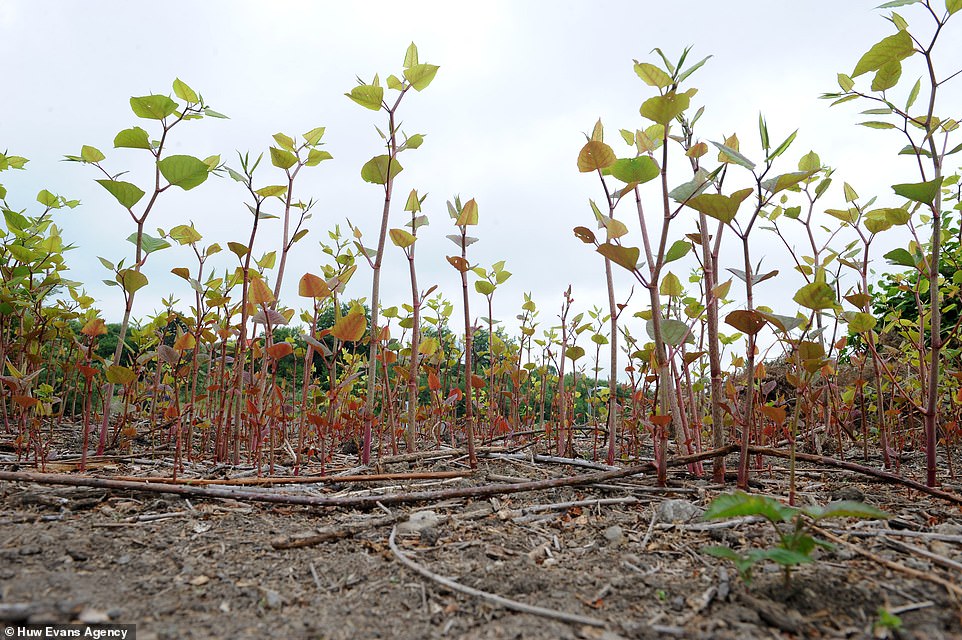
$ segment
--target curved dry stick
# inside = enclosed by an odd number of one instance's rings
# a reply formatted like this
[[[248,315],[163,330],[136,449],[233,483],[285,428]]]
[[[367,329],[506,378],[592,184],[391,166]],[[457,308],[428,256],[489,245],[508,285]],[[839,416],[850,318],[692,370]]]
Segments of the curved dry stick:
[[[822,465],[845,469],[876,478],[888,483],[899,484],[925,493],[956,504],[962,504],[962,496],[954,493],[927,486],[925,484],[884,471],[865,466],[855,463],[830,457],[796,452],[795,459]],[[756,446],[749,446],[749,453],[789,459],[790,453],[778,449]]]
[[[837,544],[841,544],[858,554],[881,566],[903,573],[916,579],[930,582],[943,587],[957,605],[962,601],[962,587],[929,572],[920,571],[878,556],[820,527],[814,525],[813,530]]]
[[[564,622],[599,627],[606,627],[607,623],[600,619],[568,613],[527,604],[467,586],[439,575],[418,564],[403,554],[396,542],[397,527],[395,525],[389,537],[389,545],[396,558],[407,567],[425,577],[442,585],[451,590],[479,598],[517,612],[527,613]]]

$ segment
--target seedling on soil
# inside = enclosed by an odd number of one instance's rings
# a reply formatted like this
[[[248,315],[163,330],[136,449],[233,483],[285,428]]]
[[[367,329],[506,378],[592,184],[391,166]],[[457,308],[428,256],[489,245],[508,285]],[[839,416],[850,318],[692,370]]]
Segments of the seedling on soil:
[[[754,566],[765,561],[773,561],[783,567],[786,589],[790,586],[792,568],[799,565],[814,562],[813,553],[816,547],[833,548],[831,544],[812,535],[815,526],[824,519],[838,518],[883,519],[890,517],[885,512],[864,503],[853,501],[842,501],[830,503],[824,507],[816,506],[800,508],[785,505],[772,498],[737,492],[716,497],[703,516],[707,521],[738,517],[761,516],[771,523],[778,537],[778,544],[768,548],[754,549],[741,553],[725,546],[712,546],[702,549],[707,554],[732,561],[741,578],[747,584],[751,584]]]

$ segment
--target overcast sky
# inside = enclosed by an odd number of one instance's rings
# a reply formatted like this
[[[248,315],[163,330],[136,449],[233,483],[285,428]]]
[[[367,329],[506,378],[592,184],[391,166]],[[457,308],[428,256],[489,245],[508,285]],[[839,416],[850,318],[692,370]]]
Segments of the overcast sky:
[[[603,260],[571,234],[573,226],[593,224],[587,198],[602,199],[596,176],[578,173],[575,162],[585,136],[599,116],[606,125],[606,139],[620,154],[629,155],[616,130],[648,126],[637,111],[642,101],[655,93],[632,72],[632,59],[655,62],[654,46],[674,59],[691,44],[690,62],[712,54],[713,58],[687,82],[700,90],[692,103],[707,106],[697,132],[707,141],[738,132],[745,154],[758,159],[757,117],[763,111],[775,144],[797,128],[801,130],[781,169],[792,171],[799,156],[814,148],[838,173],[826,206],[843,207],[839,186],[846,179],[863,195],[878,194],[892,205],[888,184],[918,180],[908,164],[893,157],[903,143],[894,135],[854,126],[858,110],[847,105],[830,109],[819,93],[837,90],[836,72],[850,72],[861,54],[894,29],[874,7],[880,0],[813,0],[804,3],[770,0],[647,2],[492,1],[478,2],[406,2],[208,1],[165,5],[125,1],[3,0],[0,4],[0,55],[4,68],[0,120],[0,147],[30,158],[29,171],[3,173],[11,204],[37,211],[33,199],[40,187],[83,201],[82,207],[58,215],[66,239],[80,247],[69,254],[70,277],[84,282],[110,320],[120,319],[118,291],[99,284],[108,275],[95,256],[116,260],[133,253],[125,239],[134,229],[127,215],[97,183],[95,169],[61,161],[87,143],[103,150],[109,171],[132,170],[130,179],[144,183],[144,151],[111,148],[114,135],[127,127],[156,125],[130,113],[129,96],[169,92],[173,78],[180,77],[230,120],[209,119],[177,126],[169,150],[203,157],[217,153],[236,166],[236,151],[266,152],[276,131],[296,135],[318,126],[328,127],[324,142],[335,159],[305,172],[295,195],[318,200],[307,238],[294,247],[282,302],[297,307],[296,281],[324,261],[317,245],[326,230],[350,217],[373,245],[380,217],[383,190],[360,181],[360,165],[382,151],[373,125],[383,126],[383,115],[361,108],[343,96],[361,78],[399,74],[406,45],[416,41],[422,61],[442,66],[429,89],[406,96],[401,112],[405,132],[427,134],[422,148],[404,154],[391,227],[404,224],[403,198],[412,187],[429,194],[424,209],[432,220],[417,244],[421,287],[435,284],[460,307],[457,274],[443,258],[457,250],[445,237],[454,227],[443,206],[454,194],[478,199],[481,220],[469,257],[484,267],[503,258],[514,275],[496,294],[496,318],[512,320],[526,290],[534,293],[544,326],[555,321],[563,290],[571,283],[579,311],[604,302]],[[147,223],[151,229],[193,221],[208,242],[246,241],[250,223],[240,184],[214,177],[191,192],[168,191]],[[160,298],[172,291],[188,306],[193,294],[169,269],[193,264],[187,248],[175,248],[153,256],[144,269],[152,284],[138,294],[135,317],[158,311]],[[384,303],[396,304],[410,299],[402,252],[388,244]],[[760,286],[761,298],[791,316],[797,309],[789,300],[799,283],[779,277]],[[788,273],[786,257],[772,236],[761,232],[755,254]],[[942,40],[941,60],[962,60],[962,37],[951,27]],[[274,220],[258,239],[255,255],[276,247],[280,225]],[[348,294],[369,297],[370,271],[362,264]],[[265,165],[259,184],[280,183],[280,171]],[[921,25],[919,12],[908,6],[898,10]],[[674,270],[684,279],[695,263],[679,263]],[[626,298],[630,281],[622,276],[620,298]],[[632,310],[641,309],[643,296],[636,292]],[[625,244],[639,244],[636,226]],[[675,182],[687,179],[681,165]],[[676,238],[691,228],[681,223]]]

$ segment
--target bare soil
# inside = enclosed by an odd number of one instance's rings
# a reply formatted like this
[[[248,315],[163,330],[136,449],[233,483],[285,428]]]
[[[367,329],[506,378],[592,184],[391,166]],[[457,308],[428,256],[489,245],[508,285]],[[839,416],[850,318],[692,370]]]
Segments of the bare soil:
[[[742,584],[732,566],[700,552],[705,545],[724,544],[740,549],[772,543],[774,534],[767,523],[739,523],[709,530],[696,514],[689,521],[667,522],[666,500],[682,500],[702,509],[723,489],[679,469],[672,474],[670,488],[657,488],[652,477],[636,476],[607,483],[473,499],[458,498],[365,511],[250,503],[243,500],[201,499],[126,491],[0,482],[0,622],[96,620],[138,624],[138,640],[194,638],[531,638],[535,639],[700,638],[962,638],[962,607],[940,586],[856,554],[858,548],[901,566],[958,583],[962,574],[962,513],[957,506],[899,486],[881,484],[851,472],[808,466],[799,473],[799,502],[823,504],[839,498],[861,498],[895,516],[887,522],[841,521],[829,524],[849,542],[818,553],[818,562],[798,568],[787,588],[775,567],[760,567],[750,587]],[[298,495],[358,495],[368,492],[387,494],[585,473],[585,468],[530,460],[485,458],[477,472],[464,478],[276,486],[271,490]],[[418,565],[460,584],[527,604],[597,620],[599,626],[516,612],[480,597],[461,594],[402,565],[388,544],[393,525],[365,526],[386,519],[386,510],[401,520],[397,547]],[[167,476],[171,461],[117,458],[102,460],[90,474],[101,476]],[[787,494],[787,472],[777,468],[755,472],[756,491],[780,497]],[[319,531],[355,534],[303,548],[276,549],[272,542]],[[448,456],[416,463],[415,471],[465,470],[463,459]],[[197,465],[186,468],[187,477],[245,475],[242,470]],[[900,629],[879,627],[880,607],[899,615]],[[413,470],[405,463],[379,469],[384,472]],[[340,469],[347,470],[354,461],[345,454]],[[9,455],[2,467],[15,469]],[[572,507],[560,503],[594,501]]]

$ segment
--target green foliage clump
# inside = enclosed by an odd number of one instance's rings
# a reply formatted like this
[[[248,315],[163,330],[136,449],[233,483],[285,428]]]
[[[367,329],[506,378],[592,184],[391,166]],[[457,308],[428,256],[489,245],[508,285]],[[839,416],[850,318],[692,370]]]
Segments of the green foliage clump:
[[[771,561],[783,566],[786,586],[790,584],[791,570],[797,565],[814,562],[813,553],[816,547],[831,549],[831,544],[812,535],[813,527],[822,520],[832,518],[884,519],[889,515],[872,506],[856,501],[839,501],[823,506],[797,507],[787,506],[772,498],[736,492],[719,496],[713,501],[704,515],[705,520],[714,520],[738,517],[761,516],[771,523],[778,537],[778,542],[771,547],[739,552],[724,546],[712,546],[704,548],[703,552],[732,562],[744,582],[750,584],[754,567],[763,561]]]

